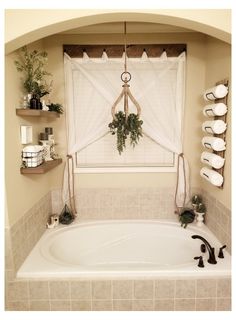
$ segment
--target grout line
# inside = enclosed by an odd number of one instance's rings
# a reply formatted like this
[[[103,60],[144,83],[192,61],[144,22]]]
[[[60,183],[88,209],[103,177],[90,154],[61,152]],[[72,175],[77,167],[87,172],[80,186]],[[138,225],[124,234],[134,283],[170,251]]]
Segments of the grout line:
[[[51,282],[47,281],[48,287],[49,300],[49,304],[50,310],[50,312],[52,308],[51,307],[51,294],[50,287],[50,283]]]
[[[113,312],[114,310],[114,306],[113,291],[113,282],[111,279],[110,283],[111,287],[111,308]]]
[[[70,311],[72,311],[72,301],[71,303],[72,299],[71,288],[71,282],[69,279],[69,296],[70,300],[69,298],[70,304]]]

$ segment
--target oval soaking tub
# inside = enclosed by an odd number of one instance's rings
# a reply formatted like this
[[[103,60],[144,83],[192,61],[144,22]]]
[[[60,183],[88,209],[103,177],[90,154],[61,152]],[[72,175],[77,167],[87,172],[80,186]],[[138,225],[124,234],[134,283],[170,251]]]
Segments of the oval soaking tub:
[[[60,277],[64,278],[81,277],[98,278],[115,277],[119,278],[126,277],[158,277],[195,276],[199,277],[220,276],[230,276],[230,256],[226,251],[224,259],[218,259],[218,249],[222,246],[212,233],[204,226],[200,228],[193,225],[183,229],[178,222],[165,221],[129,220],[116,221],[73,222],[70,226],[59,225],[56,229],[47,229],[41,238],[18,271],[17,278],[42,278]],[[200,247],[203,241],[190,238],[195,234],[202,235],[215,249],[217,264],[213,265],[207,262],[209,252],[203,253],[205,268],[199,268],[194,257],[201,255]]]

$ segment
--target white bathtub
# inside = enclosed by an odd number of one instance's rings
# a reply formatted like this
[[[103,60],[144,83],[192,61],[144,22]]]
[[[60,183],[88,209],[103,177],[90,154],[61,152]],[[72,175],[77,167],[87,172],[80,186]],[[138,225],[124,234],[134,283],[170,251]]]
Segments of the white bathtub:
[[[218,258],[218,250],[222,245],[206,227],[200,228],[191,224],[185,229],[177,222],[163,221],[131,220],[112,221],[74,222],[69,226],[60,225],[55,229],[47,229],[17,273],[17,278],[115,278],[119,278],[178,277],[202,277],[229,276],[231,272],[230,256],[226,251],[224,260]],[[208,253],[204,253],[204,268],[199,268],[194,257],[201,255],[200,248],[202,240],[190,238],[194,233],[206,238],[215,249],[217,264],[213,265],[207,262]]]

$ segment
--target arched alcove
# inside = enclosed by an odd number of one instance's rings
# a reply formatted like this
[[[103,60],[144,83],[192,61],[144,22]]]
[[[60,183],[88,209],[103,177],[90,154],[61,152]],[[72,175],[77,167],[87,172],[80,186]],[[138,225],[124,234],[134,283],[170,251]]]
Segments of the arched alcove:
[[[121,11],[115,10],[6,10],[6,28],[5,45],[6,53],[10,53],[22,46],[56,33],[65,31],[71,29],[86,26],[93,24],[113,22],[124,21],[131,21],[167,24],[185,28],[212,36],[226,42],[230,43],[231,39],[230,22],[230,10],[136,10]],[[36,14],[39,19],[34,19]],[[27,21],[26,24],[21,22]]]

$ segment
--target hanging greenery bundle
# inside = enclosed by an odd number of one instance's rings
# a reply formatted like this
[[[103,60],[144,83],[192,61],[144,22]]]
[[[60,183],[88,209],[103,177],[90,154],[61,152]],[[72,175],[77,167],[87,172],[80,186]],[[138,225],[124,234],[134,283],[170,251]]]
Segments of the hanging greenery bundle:
[[[108,126],[110,129],[111,134],[113,135],[117,134],[117,149],[120,155],[124,150],[126,146],[126,141],[129,135],[130,139],[130,144],[134,147],[138,142],[140,137],[142,137],[142,127],[143,121],[138,118],[140,117],[136,114],[132,113],[128,115],[127,120],[126,119],[125,113],[121,111],[120,111],[115,114],[115,116],[113,120]]]
[[[51,76],[51,74],[45,70],[45,66],[47,63],[47,54],[45,51],[39,52],[36,50],[29,52],[26,45],[20,49],[19,54],[19,60],[14,61],[16,67],[19,72],[23,73],[24,77],[22,79],[24,88],[26,93],[30,93],[35,94],[40,98],[50,92],[52,88],[52,80],[49,84],[44,77]]]

